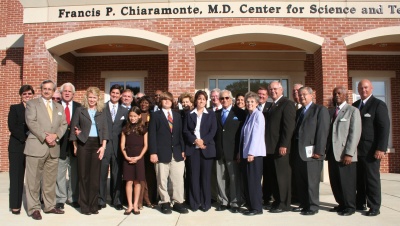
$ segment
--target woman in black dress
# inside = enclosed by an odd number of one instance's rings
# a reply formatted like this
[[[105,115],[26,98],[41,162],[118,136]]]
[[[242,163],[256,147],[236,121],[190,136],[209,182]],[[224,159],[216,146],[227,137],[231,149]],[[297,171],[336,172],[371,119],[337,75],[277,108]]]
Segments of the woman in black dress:
[[[28,85],[22,85],[19,91],[19,94],[21,99],[21,103],[10,106],[10,109],[8,117],[8,126],[11,133],[8,147],[9,153],[9,177],[10,181],[9,198],[9,207],[13,214],[20,214],[20,211],[22,203],[22,196],[24,183],[25,163],[25,156],[24,154],[25,142],[29,132],[29,130],[25,122],[25,112],[26,102],[32,99],[34,94],[34,90],[32,86]]]
[[[141,182],[145,180],[145,170],[144,159],[143,157],[147,150],[147,127],[142,124],[141,112],[138,107],[134,106],[130,110],[128,114],[127,125],[123,128],[123,132],[121,134],[121,149],[124,157],[123,168],[123,178],[126,182],[126,192],[128,204],[128,209],[123,213],[128,216],[132,211],[135,215],[140,214],[138,203],[141,190]],[[134,185],[134,201],[132,205],[132,185]]]

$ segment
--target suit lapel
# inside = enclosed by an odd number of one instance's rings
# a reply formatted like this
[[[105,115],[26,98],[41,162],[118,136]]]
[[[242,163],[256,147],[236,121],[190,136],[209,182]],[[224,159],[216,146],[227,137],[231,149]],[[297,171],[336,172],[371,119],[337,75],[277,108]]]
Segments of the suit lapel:
[[[169,131],[170,131],[168,120],[165,115],[163,111],[162,110],[161,108],[158,112],[157,110],[156,113],[160,114],[161,120],[164,124],[164,125],[168,127]],[[173,118],[174,121],[176,118]]]
[[[44,102],[42,97],[41,97],[37,99],[37,104],[39,105],[39,109],[42,111],[42,115],[47,115],[45,116],[49,119],[47,120],[50,121],[50,117],[48,113],[46,104]],[[39,113],[38,115],[40,115]]]
[[[57,118],[59,111],[58,106],[56,105],[54,101],[52,101],[52,107],[53,105],[52,112],[52,123],[55,123],[56,122],[58,117]]]

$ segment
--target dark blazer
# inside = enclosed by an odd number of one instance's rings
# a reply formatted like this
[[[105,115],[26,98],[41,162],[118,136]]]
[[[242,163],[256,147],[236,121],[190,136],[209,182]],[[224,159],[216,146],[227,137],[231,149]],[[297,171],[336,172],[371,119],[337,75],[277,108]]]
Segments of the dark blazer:
[[[25,146],[25,142],[27,138],[27,133],[29,130],[25,122],[25,108],[22,102],[19,104],[11,105],[8,117],[8,123],[9,131],[11,132],[10,137],[8,149],[9,152],[19,152],[23,153],[24,151]]]
[[[89,135],[92,123],[90,116],[88,112],[88,109],[83,107],[78,107],[76,110],[74,115],[70,124],[71,128],[75,128],[75,126],[81,130],[81,132],[77,137],[74,132],[70,134],[70,140],[73,141],[79,140],[83,143],[87,143],[86,142],[89,137]],[[96,125],[99,138],[100,145],[102,145],[102,141],[104,140],[108,140],[109,139],[108,128],[106,124],[106,120],[104,111],[107,109],[104,109],[102,113],[97,111],[94,118],[95,120]]]
[[[232,107],[227,117],[224,125],[222,125],[222,109],[215,112],[216,117],[217,121],[217,131],[215,136],[216,150],[216,159],[221,159],[221,153],[223,153],[226,160],[231,161],[235,160],[239,151],[239,146],[241,131],[244,122],[246,118],[246,111],[242,109],[236,107]]]
[[[157,154],[159,162],[165,163],[169,163],[172,159],[173,154],[175,161],[183,161],[182,153],[184,150],[184,143],[182,133],[182,124],[181,115],[175,111],[171,111],[173,119],[173,129],[172,134],[167,119],[162,110],[161,110],[151,113],[149,125],[148,134],[149,154]]]
[[[312,103],[308,110],[306,112],[304,116],[298,132],[298,149],[300,157],[304,161],[308,161],[323,160],[325,152],[327,142],[327,138],[329,134],[330,118],[328,110],[323,106]],[[318,154],[322,157],[320,159],[306,158],[305,146],[314,146],[314,154]],[[301,113],[302,109],[297,110],[296,117],[296,123]],[[293,139],[296,141],[295,134]]]
[[[368,100],[364,107],[360,110],[362,125],[362,131],[360,140],[358,146],[358,156],[366,156],[368,155],[373,156],[376,150],[387,152],[389,134],[390,130],[390,122],[388,114],[388,110],[386,104],[382,101],[376,98],[372,95]],[[354,107],[359,108],[360,103],[361,99],[352,104]]]
[[[207,113],[203,112],[202,114],[202,118],[200,126],[200,136],[204,143],[207,149],[202,150],[202,154],[203,154],[205,158],[212,158],[216,156],[216,152],[214,138],[217,128],[217,123],[216,119],[215,114],[212,110],[207,110]],[[192,143],[197,139],[194,133],[197,123],[197,114],[193,112],[188,112],[185,118],[184,117],[183,133],[185,137],[187,142],[186,141],[185,152],[186,156],[191,156],[195,150],[196,146]]]
[[[272,104],[271,102],[266,102],[265,104],[262,112],[264,115],[265,116]]]
[[[292,136],[295,128],[296,122],[296,110],[293,102],[285,97],[281,97],[275,105],[271,105],[269,110],[265,113],[266,119],[266,130],[265,137],[267,149],[267,154],[272,154],[279,155],[279,147],[286,147],[289,155]]]
[[[64,135],[60,140],[60,159],[64,159],[65,160],[67,155],[70,154],[71,156],[75,155],[73,153],[73,146],[69,140],[71,128],[71,122],[69,126],[68,126],[66,131]],[[81,104],[77,102],[73,101],[72,102],[72,112],[71,121],[72,123],[72,119],[78,107],[81,107]],[[73,131],[75,131],[73,126]]]
[[[116,114],[114,122],[112,120],[111,112],[109,106],[109,102],[106,102],[104,110],[107,124],[108,128],[109,136],[109,140],[106,147],[107,152],[112,151],[116,157],[120,154],[121,154],[120,147],[120,140],[122,129],[124,126],[126,122],[128,115],[128,110],[120,105],[119,103],[118,105],[117,114]]]

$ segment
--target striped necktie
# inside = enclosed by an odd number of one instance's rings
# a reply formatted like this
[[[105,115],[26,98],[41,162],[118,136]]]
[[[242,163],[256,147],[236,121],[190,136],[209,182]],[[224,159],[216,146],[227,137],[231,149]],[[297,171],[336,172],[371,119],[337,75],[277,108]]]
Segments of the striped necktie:
[[[167,115],[168,122],[170,129],[170,130],[172,134],[173,126],[173,119],[169,111],[168,112],[168,117]]]

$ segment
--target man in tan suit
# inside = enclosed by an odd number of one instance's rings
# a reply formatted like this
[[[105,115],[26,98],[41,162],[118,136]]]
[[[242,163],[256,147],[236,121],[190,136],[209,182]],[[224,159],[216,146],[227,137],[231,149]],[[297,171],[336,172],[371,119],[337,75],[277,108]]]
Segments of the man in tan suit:
[[[67,124],[63,107],[58,103],[52,101],[52,96],[57,86],[50,80],[44,80],[41,85],[41,97],[32,100],[27,103],[25,117],[30,133],[27,138],[24,153],[26,156],[26,194],[28,214],[32,216],[33,219],[38,220],[42,219],[40,212],[41,206],[39,199],[40,185],[42,189],[42,195],[44,203],[44,212],[47,213],[61,214],[65,213],[61,209],[55,208],[56,202],[56,196],[55,191],[58,163],[58,158],[60,153],[59,140],[64,134],[67,128]]]

